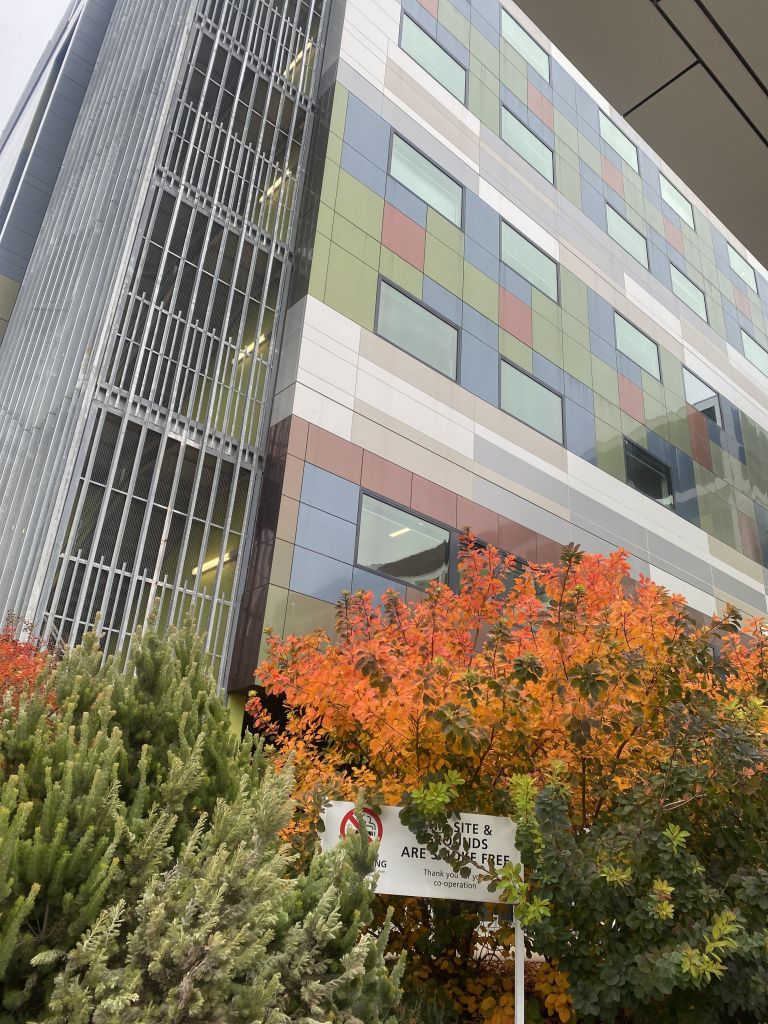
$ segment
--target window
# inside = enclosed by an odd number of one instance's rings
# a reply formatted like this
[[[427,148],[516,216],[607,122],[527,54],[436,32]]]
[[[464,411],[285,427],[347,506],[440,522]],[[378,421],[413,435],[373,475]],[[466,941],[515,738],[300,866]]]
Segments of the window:
[[[663,506],[672,509],[674,505],[669,467],[630,440],[625,438],[624,448],[627,483],[632,487]]]
[[[558,283],[557,264],[530,241],[505,222],[502,222],[501,248],[503,262],[554,301],[558,301]]]
[[[617,313],[614,313],[615,332],[617,349],[639,366],[657,379],[661,380],[658,346],[639,330]]]
[[[502,360],[501,369],[501,407],[508,413],[561,444],[563,443],[563,417],[561,397],[514,366]]]
[[[741,334],[745,357],[768,377],[768,350],[756,340],[749,335],[742,329]]]
[[[394,578],[408,585],[424,589],[432,581],[448,583],[449,574],[450,532],[369,495],[363,495],[362,500],[358,542],[357,565]]]
[[[755,273],[753,269],[741,255],[732,248],[730,244],[727,244],[730,267],[744,283],[755,292],[757,292],[757,285]]]
[[[380,288],[377,329],[377,333],[400,348],[455,380],[457,362],[458,330],[422,305],[382,280]]]
[[[407,188],[457,226],[461,226],[462,216],[462,187],[397,135],[393,135],[390,165],[390,174]]]
[[[507,11],[502,9],[502,19],[501,26],[503,38],[548,82],[550,81],[550,70],[549,57],[545,50],[511,17]]]
[[[661,197],[691,228],[695,227],[694,221],[693,208],[691,204],[674,185],[673,185],[662,175],[660,175],[660,183]]]
[[[620,246],[647,269],[648,263],[647,245],[645,237],[638,231],[623,217],[609,205],[606,204],[607,227],[608,233]]]
[[[685,395],[688,404],[699,411],[709,419],[719,425],[722,423],[718,394],[685,367],[683,367],[683,376]]]
[[[674,294],[699,316],[704,320],[708,321],[705,296],[703,291],[696,285],[673,264],[670,265],[672,290]]]
[[[637,148],[611,120],[600,109],[599,113],[599,128],[601,137],[623,160],[637,172],[639,171]]]
[[[466,70],[416,23],[404,14],[401,31],[400,46],[413,60],[461,102],[465,103],[466,91]]]
[[[525,125],[506,108],[502,107],[501,133],[504,142],[511,146],[519,155],[550,182],[554,184],[554,159],[552,151]]]

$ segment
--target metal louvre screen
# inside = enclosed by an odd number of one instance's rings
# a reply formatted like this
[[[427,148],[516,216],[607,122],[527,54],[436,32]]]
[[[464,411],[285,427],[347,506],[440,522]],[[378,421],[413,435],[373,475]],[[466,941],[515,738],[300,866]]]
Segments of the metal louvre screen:
[[[104,361],[96,408],[82,446],[85,451],[47,601],[46,628],[54,637],[76,643],[99,612],[108,650],[122,642],[156,605],[161,623],[177,622],[194,606],[217,670],[222,666],[245,545],[242,540],[258,489],[261,428],[282,295],[291,259],[288,245],[320,31],[322,2],[269,2],[205,0],[199,4],[187,62],[183,68],[149,191],[111,347]]]

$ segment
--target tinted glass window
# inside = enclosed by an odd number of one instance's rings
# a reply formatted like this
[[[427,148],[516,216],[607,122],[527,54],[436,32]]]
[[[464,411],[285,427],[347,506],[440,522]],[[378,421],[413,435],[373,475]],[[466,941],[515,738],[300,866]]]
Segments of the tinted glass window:
[[[504,38],[546,81],[550,81],[550,70],[549,57],[545,50],[513,19],[507,11],[502,9],[502,34]]]
[[[556,302],[558,298],[558,284],[557,265],[554,261],[508,224],[502,222],[502,261],[541,291]]]
[[[648,258],[646,241],[645,237],[608,204],[606,208],[608,234],[625,250],[646,268],[648,267]]]
[[[655,343],[640,331],[618,314],[614,314],[615,330],[617,348],[634,362],[657,379],[661,379],[658,349]]]
[[[600,135],[609,146],[628,164],[637,172],[639,171],[637,148],[624,134],[603,112],[599,111],[599,121]]]
[[[458,184],[435,165],[398,136],[394,136],[391,155],[390,172],[394,178],[457,226],[461,226],[462,214],[462,189]]]
[[[731,267],[740,279],[752,290],[757,292],[757,285],[755,273],[753,269],[745,259],[728,244],[728,248],[729,262]]]
[[[628,484],[653,500],[668,508],[674,508],[674,502],[671,485],[670,471],[666,465],[639,446],[625,438],[624,444],[626,475]]]
[[[751,362],[768,377],[768,351],[759,343],[742,329],[741,332],[742,341],[746,358]]]
[[[704,320],[708,320],[704,292],[675,266],[670,264],[672,290],[675,295]]]
[[[678,189],[673,185],[662,175],[660,177],[660,186],[662,199],[691,227],[694,228],[694,218],[692,205]]]
[[[688,404],[716,423],[721,424],[720,406],[718,394],[687,369],[683,366],[683,377],[686,400]]]
[[[448,531],[368,495],[362,497],[357,561],[360,566],[395,578],[408,585],[423,588],[433,581],[448,583],[450,538]]]
[[[456,375],[458,330],[408,296],[382,281],[379,302],[377,333],[389,341],[454,379]]]
[[[401,34],[401,48],[426,71],[458,99],[463,103],[465,99],[466,85],[466,70],[419,26],[408,17],[404,15]]]
[[[525,125],[507,109],[502,107],[501,131],[503,140],[536,170],[551,182],[554,182],[554,159],[552,151]]]
[[[552,391],[509,363],[502,362],[501,373],[501,405],[504,410],[559,443],[563,444],[563,431],[562,398]]]

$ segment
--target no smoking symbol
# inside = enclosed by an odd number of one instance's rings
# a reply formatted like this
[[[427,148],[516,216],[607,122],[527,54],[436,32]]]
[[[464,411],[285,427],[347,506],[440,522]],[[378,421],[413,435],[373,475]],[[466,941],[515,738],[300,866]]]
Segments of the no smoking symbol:
[[[370,842],[381,839],[383,835],[383,827],[380,817],[372,810],[368,808],[363,808],[362,816],[364,826]],[[355,809],[347,812],[343,817],[340,824],[340,836],[343,838],[352,833],[360,832],[360,827]]]

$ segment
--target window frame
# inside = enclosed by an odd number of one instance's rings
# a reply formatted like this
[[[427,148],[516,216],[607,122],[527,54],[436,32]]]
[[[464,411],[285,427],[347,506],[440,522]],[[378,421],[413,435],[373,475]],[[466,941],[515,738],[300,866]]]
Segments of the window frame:
[[[661,364],[660,348],[657,342],[644,331],[639,328],[625,315],[614,308],[613,313],[614,339],[617,351],[630,361],[642,371],[657,379],[661,383],[663,383],[662,362]],[[616,329],[616,322],[617,318],[622,320],[644,337],[654,346],[657,356],[657,362],[659,373],[657,377],[640,364],[619,347],[618,340],[618,333]]]
[[[426,73],[457,101],[466,107],[468,100],[469,70],[436,39],[429,35],[417,21],[403,8],[401,12],[400,24],[398,34],[398,47]],[[412,55],[402,46],[403,28],[406,18],[414,24],[421,31],[459,67],[464,71],[464,84],[463,95],[461,99],[439,80]]]
[[[501,264],[524,279],[531,287],[535,288],[556,304],[560,305],[561,292],[560,262],[554,258],[519,229],[499,215],[499,259]],[[503,257],[503,238],[505,225],[526,241],[535,249],[548,259],[555,266],[555,277],[556,293],[555,298],[549,295],[528,278],[506,262]]]
[[[676,500],[674,488],[674,480],[672,472],[672,467],[625,435],[623,435],[623,450],[626,485],[658,506],[669,511],[676,512]],[[666,505],[642,491],[629,482],[627,471],[627,462],[628,446],[630,446],[660,466],[665,470],[671,501],[671,505]]]
[[[466,189],[463,184],[446,170],[438,166],[434,159],[429,156],[419,147],[413,144],[409,139],[392,127],[390,133],[388,153],[387,176],[391,178],[427,207],[456,227],[461,231],[465,230],[466,198]],[[391,169],[395,138],[399,138],[402,142],[434,167],[457,186],[460,190],[461,195],[460,210],[460,223],[456,224],[443,213],[420,196],[393,174]]]
[[[751,334],[740,327],[740,334],[742,342],[742,348],[744,348],[744,337],[748,338],[751,342],[766,354],[766,360],[768,363],[768,349]],[[765,370],[747,355],[745,350],[744,357],[752,366],[764,375],[763,376],[768,377],[768,366]]]
[[[395,583],[402,587],[413,589],[425,594],[427,589],[406,583],[401,579],[358,562],[361,531],[363,500],[366,496],[423,521],[448,533],[448,569],[446,585],[455,592],[458,579],[458,543],[460,532],[444,523],[390,498],[372,490],[361,487],[358,499],[358,505],[353,569],[359,569]]]
[[[414,296],[397,283],[384,275],[379,274],[377,284],[374,324],[374,334],[386,342],[392,345],[405,355],[415,359],[423,365],[438,373],[446,379],[452,381],[460,386],[460,377],[462,346],[462,327],[448,317],[433,308],[423,300]],[[386,337],[379,332],[379,322],[381,293],[383,283],[456,331],[456,369],[454,377],[441,370],[420,357],[408,351],[399,344]]]
[[[567,442],[565,412],[565,396],[559,392],[549,384],[540,379],[537,375],[524,369],[507,357],[500,355],[499,360],[498,382],[499,388],[499,410],[544,437],[563,448],[567,448]],[[503,367],[505,363],[546,390],[555,395],[560,400],[561,429],[562,439],[561,442],[505,408],[502,404],[502,385]]]
[[[675,264],[670,261],[670,282],[674,280],[673,270],[677,272],[680,276],[684,278],[700,292],[702,296],[704,305],[704,315],[703,320],[708,324],[710,323],[709,318],[709,312],[707,298],[705,291],[697,285],[695,281],[682,271]],[[680,296],[675,290],[671,283],[671,290],[675,297],[681,302],[693,313],[701,319],[701,315]]]
[[[606,199],[606,232],[613,241],[636,262],[647,270],[649,270],[649,252],[647,236],[643,235],[634,225]],[[638,260],[636,256],[619,241],[610,231],[608,227],[608,210],[610,210],[635,232],[644,241],[645,251],[645,262]]]
[[[689,406],[705,416],[703,412],[690,402],[686,390],[686,374],[692,377],[714,394],[715,398],[717,413],[717,419],[713,421],[719,427],[723,427],[723,422],[722,407],[719,392],[710,386],[687,366],[682,364],[683,385],[684,395],[686,402]]]
[[[552,71],[552,59],[551,54],[547,52],[506,8],[500,5],[499,26],[499,30],[500,38],[506,42],[541,78],[549,84],[551,84]],[[535,67],[504,33],[505,15],[521,30],[546,57],[547,65],[547,75],[545,76]]]
[[[431,516],[418,512],[411,507],[369,488],[359,488],[355,546],[353,568],[366,572],[402,587],[413,589],[424,594],[427,589],[405,583],[400,579],[387,573],[374,569],[359,562],[359,551],[361,519],[364,498],[369,497],[397,510],[421,520],[444,531],[449,534],[448,555],[448,576],[446,584],[453,592],[457,593],[460,580],[458,561],[461,549],[461,540],[464,528],[451,526]],[[482,549],[492,546],[496,548],[502,558],[512,556],[521,572],[531,563],[522,557],[504,549],[500,545],[477,538],[475,542],[477,547]]]
[[[637,146],[615,122],[600,108],[598,108],[598,132],[599,138],[609,146],[617,156],[633,170],[636,174],[640,175],[639,166],[639,151]],[[601,129],[604,120],[612,126],[626,141],[633,148],[635,156],[634,163],[629,162],[604,135]]]
[[[731,270],[747,288],[756,295],[759,295],[757,284],[757,275],[754,268],[730,243],[726,238],[729,266]],[[733,263],[733,256],[742,261],[751,273],[754,281],[754,286],[747,281],[739,272]]]
[[[695,232],[695,213],[693,205],[673,183],[660,171],[659,173],[660,183],[659,190],[662,201],[685,223]],[[674,207],[664,195],[662,181],[685,202],[690,209],[691,218],[690,221],[680,213]]]
[[[533,170],[557,189],[557,178],[555,152],[526,124],[508,107],[502,101],[500,104],[501,111],[500,116],[500,129],[499,136],[502,142],[514,152]],[[545,149],[551,154],[552,179],[544,174],[504,137],[504,114],[505,112],[512,118],[525,128],[541,145]]]

